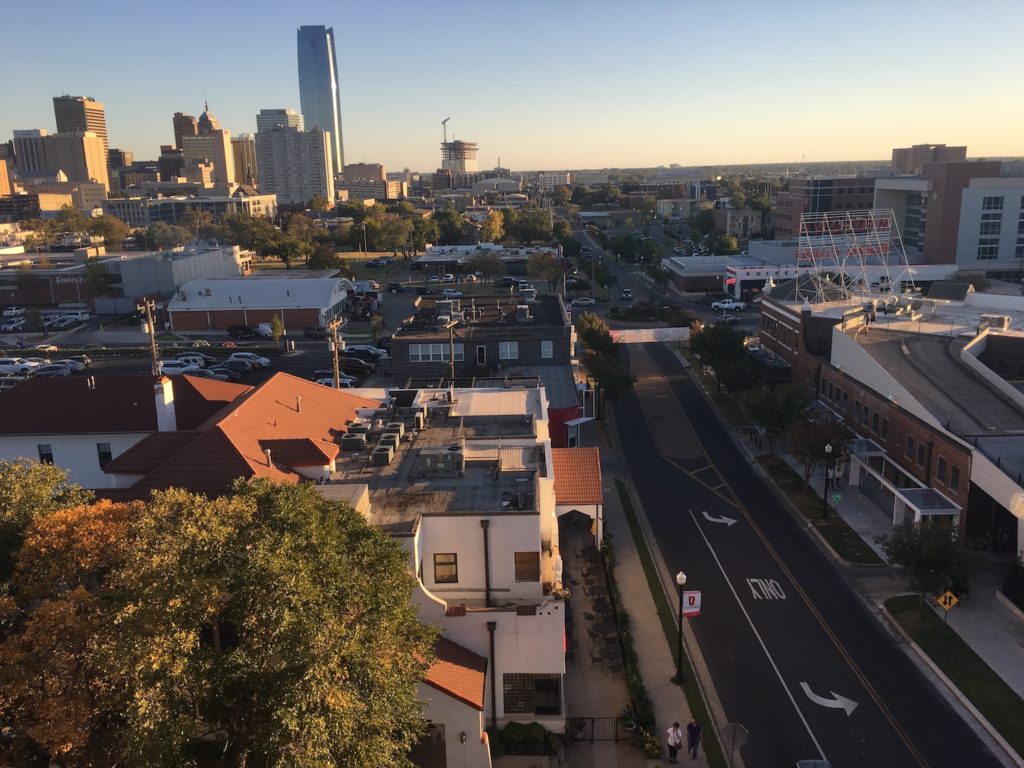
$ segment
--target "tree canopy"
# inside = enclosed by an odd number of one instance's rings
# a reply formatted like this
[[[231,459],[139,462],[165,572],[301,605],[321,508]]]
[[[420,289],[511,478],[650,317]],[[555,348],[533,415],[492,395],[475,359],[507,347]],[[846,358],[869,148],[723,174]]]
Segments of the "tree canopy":
[[[949,589],[961,599],[969,594],[968,558],[963,548],[959,530],[956,526],[946,526],[940,520],[896,526],[890,535],[876,538],[889,560],[905,567],[908,583],[911,589],[921,595],[923,605],[927,595],[937,595]]]
[[[750,415],[764,430],[770,452],[774,451],[775,441],[797,423],[807,406],[807,402],[792,384],[773,389],[763,388],[746,393],[743,399],[744,405]]]
[[[504,236],[504,217],[501,211],[493,210],[488,212],[487,216],[481,227],[480,234],[481,242],[494,243],[501,241]]]
[[[7,518],[21,522],[28,516],[13,574],[0,607],[0,716],[23,764],[59,760],[62,766],[124,765],[179,766],[221,764],[235,766],[409,766],[407,752],[424,728],[416,688],[432,656],[433,630],[420,622],[409,598],[414,585],[405,551],[346,505],[324,500],[311,485],[275,485],[264,480],[238,484],[232,497],[212,500],[175,490],[158,493],[146,504],[85,503],[31,515],[23,508],[38,500],[45,511],[56,503],[40,491],[55,484],[19,467],[15,489],[0,488],[0,507],[22,508]]]

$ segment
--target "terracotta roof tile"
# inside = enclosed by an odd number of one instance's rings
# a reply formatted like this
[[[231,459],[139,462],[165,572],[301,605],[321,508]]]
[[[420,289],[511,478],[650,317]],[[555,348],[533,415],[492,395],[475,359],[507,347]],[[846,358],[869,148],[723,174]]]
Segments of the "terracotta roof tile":
[[[603,491],[599,449],[595,447],[579,447],[577,448],[552,448],[552,454],[555,478],[554,487],[557,504],[603,504]]]
[[[275,463],[283,464],[290,467],[311,467],[328,465],[339,453],[338,444],[321,441],[314,441],[308,438],[298,438],[296,439],[260,440],[259,444],[262,449],[271,451],[271,460]]]
[[[197,438],[198,432],[190,431],[156,432],[143,439],[109,462],[104,467],[104,472],[115,474],[129,474],[144,475],[152,471],[185,448]]]
[[[444,637],[438,637],[435,643],[436,658],[427,671],[425,682],[435,688],[464,703],[483,712],[486,680],[487,659]]]

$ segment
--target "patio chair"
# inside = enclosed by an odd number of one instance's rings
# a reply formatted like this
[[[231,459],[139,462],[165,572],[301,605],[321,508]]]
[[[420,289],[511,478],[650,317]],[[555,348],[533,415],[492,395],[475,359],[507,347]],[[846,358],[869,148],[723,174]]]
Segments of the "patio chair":
[[[604,661],[603,657],[599,654],[595,654],[593,650],[589,650],[589,654],[593,665],[602,664]]]

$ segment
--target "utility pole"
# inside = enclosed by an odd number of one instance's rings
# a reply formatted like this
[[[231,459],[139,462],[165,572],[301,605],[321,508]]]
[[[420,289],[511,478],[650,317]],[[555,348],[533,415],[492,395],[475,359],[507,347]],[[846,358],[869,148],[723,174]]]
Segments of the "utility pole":
[[[340,389],[340,370],[339,357],[340,343],[338,329],[342,322],[342,317],[335,317],[328,325],[332,335],[332,346],[333,380],[335,389]]]
[[[144,299],[142,306],[138,306],[136,310],[145,312],[146,323],[148,332],[151,360],[151,371],[154,376],[158,376],[161,372],[159,356],[156,340],[154,318],[155,302],[150,299]]]

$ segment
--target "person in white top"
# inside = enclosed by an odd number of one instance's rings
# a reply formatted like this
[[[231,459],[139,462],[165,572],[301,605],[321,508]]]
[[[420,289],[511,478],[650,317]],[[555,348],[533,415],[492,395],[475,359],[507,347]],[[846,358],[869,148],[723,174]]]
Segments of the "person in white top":
[[[673,763],[677,762],[677,756],[679,749],[682,745],[683,737],[679,722],[674,722],[671,727],[667,730],[667,742],[669,757],[669,762]]]

